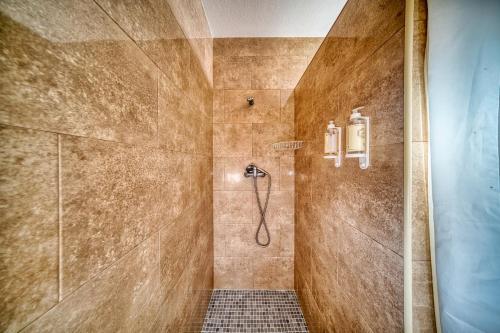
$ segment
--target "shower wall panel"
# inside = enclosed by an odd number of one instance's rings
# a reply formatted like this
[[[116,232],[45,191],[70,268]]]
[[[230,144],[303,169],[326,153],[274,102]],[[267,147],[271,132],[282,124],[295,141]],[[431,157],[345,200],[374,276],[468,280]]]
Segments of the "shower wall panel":
[[[301,301],[309,328],[313,332],[401,332],[403,328],[403,109],[404,1],[370,0],[349,0],[295,89],[295,139],[307,141],[305,148],[298,150],[295,156],[295,288]],[[371,117],[371,166],[366,170],[360,170],[357,159],[346,159],[340,168],[335,168],[333,161],[323,158],[323,134],[330,119],[344,128],[352,109],[364,105],[363,113]]]
[[[213,114],[214,130],[214,234],[215,259],[214,274],[215,288],[253,289],[293,289],[294,189],[294,151],[280,152],[273,150],[271,143],[294,139],[294,111],[293,90],[322,40],[321,38],[231,38],[233,39],[214,39],[214,110]],[[256,244],[255,235],[260,218],[251,179],[243,177],[244,168],[252,162],[271,173],[272,180],[271,193],[266,217],[270,230],[271,242],[268,248],[262,248]],[[268,177],[258,179],[261,199],[266,193]],[[249,96],[254,96],[255,104],[250,107],[246,100]],[[266,239],[263,232],[260,239]]]
[[[193,39],[212,50],[212,39],[184,32],[166,1],[142,0],[133,3],[109,0],[87,1],[2,1],[0,5],[0,103],[1,169],[0,294],[0,331],[50,331],[157,332],[170,329],[176,332],[199,329],[213,284],[212,170],[212,79],[204,64],[212,64],[211,52],[203,59],[191,46]],[[208,27],[200,1],[190,1],[190,8],[199,8],[183,24]],[[176,9],[179,16],[186,11]]]

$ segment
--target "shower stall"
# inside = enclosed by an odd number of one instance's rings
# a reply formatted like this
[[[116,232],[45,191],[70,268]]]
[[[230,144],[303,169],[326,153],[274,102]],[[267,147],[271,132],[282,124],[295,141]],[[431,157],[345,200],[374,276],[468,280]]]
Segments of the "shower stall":
[[[494,332],[498,327],[498,182],[498,58],[498,1],[426,0],[136,0],[1,0],[0,13],[0,331],[7,332],[459,332]]]

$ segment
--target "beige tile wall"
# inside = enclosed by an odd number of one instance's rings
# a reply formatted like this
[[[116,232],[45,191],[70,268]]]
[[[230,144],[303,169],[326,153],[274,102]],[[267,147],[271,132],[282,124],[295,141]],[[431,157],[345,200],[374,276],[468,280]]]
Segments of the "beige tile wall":
[[[414,14],[413,75],[412,95],[413,99],[412,112],[412,182],[412,259],[413,279],[412,283],[413,317],[413,332],[436,332],[433,297],[429,229],[428,184],[428,152],[429,146],[427,108],[424,73],[425,73],[425,56],[427,33],[427,8],[425,0],[414,0]]]
[[[214,39],[214,104],[213,111],[214,133],[214,249],[215,254],[214,277],[216,288],[293,289],[294,226],[294,161],[293,152],[277,152],[272,149],[271,143],[294,139],[294,112],[293,89],[322,41],[317,38],[232,38],[234,39]],[[271,244],[266,248],[259,247],[254,240],[259,221],[259,214],[251,180],[243,177],[244,168],[252,162],[271,173],[272,183],[267,219],[271,235]],[[268,178],[259,179],[260,196],[264,199]],[[249,95],[255,97],[255,104],[250,108],[246,100]]]
[[[403,332],[403,147],[404,1],[370,0],[349,0],[324,41],[295,90],[295,131],[297,140],[306,140],[306,147],[297,151],[295,157],[295,288],[299,296],[309,328],[313,332]],[[323,159],[323,134],[329,119],[345,128],[351,109],[365,105],[363,113],[371,117],[371,166],[366,170],[359,169],[358,160],[346,159],[341,168],[335,168],[332,161]]]
[[[202,59],[191,45],[193,38],[212,51],[212,40],[186,31],[190,21],[196,28],[206,23],[203,12],[195,11],[185,20],[186,11],[158,0],[126,2],[112,0],[86,1],[2,1],[0,5],[0,135],[1,139],[0,168],[1,227],[0,236],[0,331],[61,332],[146,332],[199,330],[213,282],[212,163],[212,78],[204,66],[212,63],[211,52]],[[188,5],[201,7],[201,1],[191,1]]]

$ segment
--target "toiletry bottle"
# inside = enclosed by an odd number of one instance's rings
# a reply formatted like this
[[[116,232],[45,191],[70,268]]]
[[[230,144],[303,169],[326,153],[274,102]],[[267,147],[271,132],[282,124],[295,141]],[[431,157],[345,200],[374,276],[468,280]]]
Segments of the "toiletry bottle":
[[[329,121],[326,132],[325,131],[324,146],[324,157],[327,158],[333,158],[337,157],[338,153],[337,141],[338,139],[338,131],[333,121]]]
[[[352,113],[347,127],[347,137],[346,150],[348,154],[364,154],[366,151],[366,122],[363,118],[359,112],[363,107],[352,109]]]

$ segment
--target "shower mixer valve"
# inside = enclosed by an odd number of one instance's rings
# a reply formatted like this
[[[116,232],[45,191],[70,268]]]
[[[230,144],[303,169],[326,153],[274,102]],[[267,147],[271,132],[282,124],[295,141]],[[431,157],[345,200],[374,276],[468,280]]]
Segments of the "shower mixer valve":
[[[265,177],[267,173],[265,170],[259,168],[255,165],[253,164],[249,164],[245,169],[244,176],[247,177]]]

